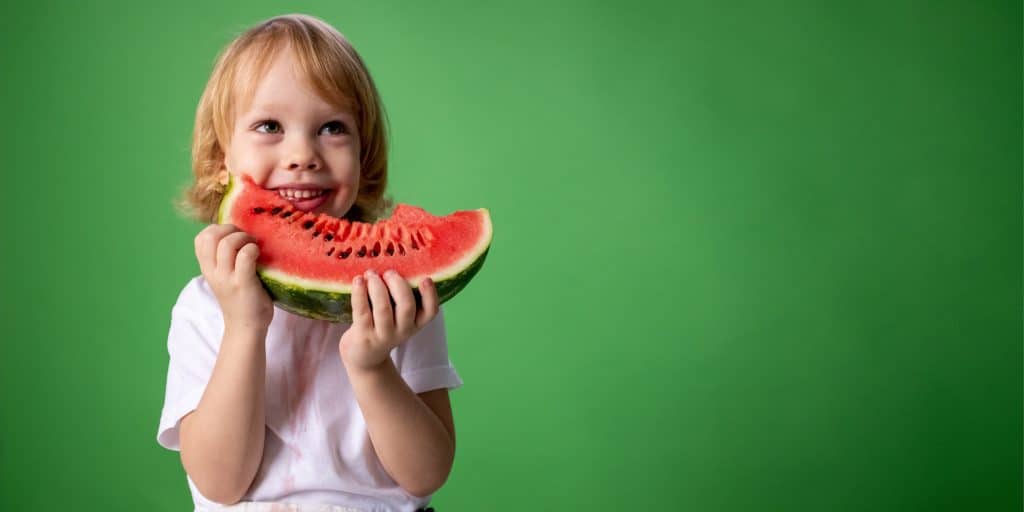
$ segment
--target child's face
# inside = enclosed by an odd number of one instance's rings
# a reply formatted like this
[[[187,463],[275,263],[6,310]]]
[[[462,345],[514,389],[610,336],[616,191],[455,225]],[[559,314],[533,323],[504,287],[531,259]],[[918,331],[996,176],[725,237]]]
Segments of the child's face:
[[[225,166],[232,175],[246,174],[267,189],[275,189],[299,209],[342,217],[354,203],[358,192],[360,172],[359,155],[360,142],[354,119],[350,113],[336,108],[318,96],[295,72],[296,61],[290,51],[282,51],[258,84],[250,105],[236,116],[230,145],[225,152]]]

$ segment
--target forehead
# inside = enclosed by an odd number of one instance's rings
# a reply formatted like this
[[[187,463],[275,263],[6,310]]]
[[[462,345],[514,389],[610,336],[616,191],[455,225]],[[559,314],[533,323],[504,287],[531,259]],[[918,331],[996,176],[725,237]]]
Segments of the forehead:
[[[293,100],[300,99],[322,104],[326,108],[351,111],[354,105],[353,96],[328,77],[318,76],[309,65],[289,48],[281,48],[274,51],[251,55],[240,63],[234,86],[236,103],[236,112],[241,113],[252,109],[269,110],[279,110],[286,107]]]

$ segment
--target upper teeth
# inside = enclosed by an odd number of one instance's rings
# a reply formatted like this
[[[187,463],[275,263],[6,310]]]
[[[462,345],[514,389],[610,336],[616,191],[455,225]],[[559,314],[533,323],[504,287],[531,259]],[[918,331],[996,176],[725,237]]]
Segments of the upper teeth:
[[[304,189],[290,189],[280,188],[278,191],[280,196],[287,199],[307,199],[317,197],[323,194],[324,190],[320,189],[316,190]]]

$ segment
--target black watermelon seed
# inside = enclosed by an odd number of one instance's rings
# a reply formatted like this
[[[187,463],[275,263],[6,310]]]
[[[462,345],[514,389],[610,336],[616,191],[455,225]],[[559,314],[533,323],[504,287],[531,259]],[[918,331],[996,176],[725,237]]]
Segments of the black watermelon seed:
[[[389,256],[393,256],[395,252],[395,250],[393,242],[389,242],[386,248],[385,253]]]
[[[375,242],[371,253],[373,257],[377,257],[380,255],[381,249],[380,242]]]
[[[401,255],[405,255],[406,253],[404,246],[400,243],[398,244],[399,254]]]
[[[356,256],[361,258],[366,256],[367,251],[365,246],[361,246],[360,250],[357,252]]]
[[[312,235],[314,239],[320,235],[320,231],[315,231],[313,235]]]
[[[334,236],[333,234],[329,233],[328,233],[324,236],[324,240],[329,241],[333,240]]]
[[[350,248],[347,248],[343,251],[339,253],[339,255],[341,259],[347,259],[350,255],[352,251],[352,247],[348,247]]]
[[[331,256],[335,249],[335,247],[331,247],[327,253],[326,254],[327,256]]]
[[[411,248],[414,250],[418,250],[419,248],[415,238],[411,238]]]
[[[282,210],[282,208],[280,207],[276,207],[271,210],[271,214],[274,215],[275,215],[279,214]]]
[[[315,223],[315,222],[311,220],[308,220],[303,223],[303,227],[304,229],[308,229],[312,228]]]
[[[260,214],[264,212],[265,210],[262,208],[260,207],[256,207],[252,209],[252,213],[256,214]]]
[[[281,215],[282,218],[287,218],[293,214],[295,212],[291,211],[288,211]]]

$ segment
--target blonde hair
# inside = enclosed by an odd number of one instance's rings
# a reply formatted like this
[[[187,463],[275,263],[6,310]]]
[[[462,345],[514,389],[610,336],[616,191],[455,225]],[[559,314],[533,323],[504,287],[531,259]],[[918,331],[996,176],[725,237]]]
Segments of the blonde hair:
[[[322,20],[307,15],[293,14],[271,18],[247,30],[225,47],[219,55],[197,106],[192,145],[193,182],[185,191],[181,206],[191,216],[205,222],[213,222],[225,188],[220,179],[236,112],[251,101],[257,82],[281,50],[288,48],[295,54],[299,71],[316,93],[334,106],[349,110],[356,119],[360,143],[360,184],[355,203],[345,216],[348,220],[370,222],[382,217],[391,206],[391,200],[384,196],[387,180],[387,123],[379,94],[362,59],[340,32]]]

